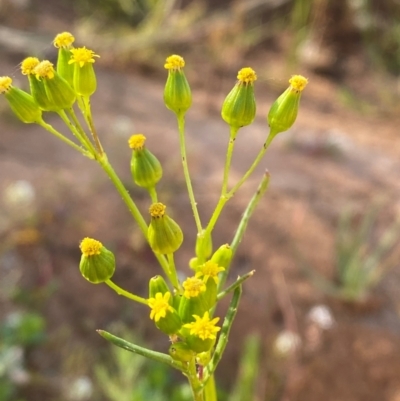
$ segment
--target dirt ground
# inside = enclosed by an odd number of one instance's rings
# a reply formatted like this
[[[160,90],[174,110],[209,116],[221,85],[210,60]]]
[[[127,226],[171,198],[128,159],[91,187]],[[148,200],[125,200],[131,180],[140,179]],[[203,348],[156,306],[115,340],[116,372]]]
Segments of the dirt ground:
[[[328,277],[333,275],[334,245],[338,216],[349,204],[361,214],[378,198],[386,200],[382,224],[388,224],[400,208],[400,142],[398,117],[361,114],[343,106],[339,100],[339,89],[334,83],[309,73],[310,83],[303,96],[300,113],[294,128],[276,138],[261,165],[242,189],[230,202],[216,228],[213,242],[217,246],[230,241],[243,211],[266,167],[271,173],[271,186],[255,212],[233,265],[231,278],[255,268],[257,274],[245,284],[243,299],[224,360],[217,375],[223,387],[231,386],[240,347],[247,335],[255,332],[261,335],[263,348],[258,386],[258,400],[303,401],[400,401],[400,265],[398,261],[365,302],[355,307],[325,296],[303,274],[295,249],[317,270]],[[84,236],[98,238],[116,253],[118,266],[114,281],[143,296],[147,296],[147,280],[158,272],[156,264],[113,186],[99,168],[38,127],[22,125],[11,118],[2,102],[0,128],[0,188],[3,194],[9,184],[24,179],[32,184],[36,195],[32,210],[14,210],[2,201],[2,238],[9,245],[0,257],[1,284],[11,280],[10,271],[20,272],[18,285],[30,295],[29,302],[46,316],[48,341],[41,349],[30,351],[28,369],[45,377],[27,384],[24,395],[28,401],[60,399],[60,390],[75,374],[90,374],[90,363],[105,344],[95,331],[119,319],[155,342],[157,349],[166,350],[167,344],[148,323],[147,310],[117,297],[108,287],[90,285],[78,274],[79,242]],[[181,170],[175,119],[162,102],[163,80],[102,69],[98,62],[98,90],[93,100],[96,125],[109,158],[144,212],[148,206],[147,196],[131,184],[129,168],[130,154],[126,141],[132,133],[143,132],[148,138],[148,147],[159,157],[164,169],[164,178],[159,188],[159,198],[165,203],[186,234],[183,246],[177,255],[177,265],[182,274],[187,274],[195,238],[194,224]],[[203,88],[195,88],[193,105],[187,116],[188,159],[200,212],[206,222],[217,200],[229,130],[219,116],[219,107],[228,88],[211,94]],[[251,163],[266,137],[268,131],[265,116],[271,103],[285,83],[278,80],[275,93],[263,80],[257,85],[258,113],[255,123],[239,132],[230,178],[233,184]],[[274,359],[272,343],[281,330],[291,330],[301,337],[301,347],[287,359]],[[335,323],[329,330],[315,328],[306,317],[310,308],[322,304],[331,308]],[[17,68],[13,57],[1,57],[1,75],[10,74]],[[26,227],[34,227],[40,237],[24,237]],[[57,119],[49,115],[48,121],[61,128]],[[85,361],[68,357],[81,352]],[[14,306],[4,302],[4,314]],[[264,60],[257,59],[254,64],[261,66]]]

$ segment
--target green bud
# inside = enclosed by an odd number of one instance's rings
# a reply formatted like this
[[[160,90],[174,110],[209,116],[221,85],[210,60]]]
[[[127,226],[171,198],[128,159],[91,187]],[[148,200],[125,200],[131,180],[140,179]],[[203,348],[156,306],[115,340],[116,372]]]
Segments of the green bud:
[[[82,253],[80,264],[80,271],[84,278],[92,283],[96,284],[104,282],[108,280],[113,276],[115,269],[115,259],[114,254],[103,246],[99,241],[89,238],[84,238],[81,243],[80,246]]]
[[[254,82],[257,78],[256,73],[251,68],[247,67],[241,69],[238,73],[238,82],[227,96],[223,104],[221,113],[222,117],[231,127],[238,128],[249,125],[253,122],[256,114],[256,104],[254,94]]]
[[[226,269],[228,268],[232,258],[233,254],[232,250],[229,244],[225,244],[221,246],[215,251],[215,252],[212,257],[211,260],[212,261],[217,264],[217,265]]]
[[[149,282],[149,298],[155,297],[156,293],[160,293],[164,295],[165,293],[170,292],[170,290],[165,280],[162,276],[158,275],[152,277]],[[172,299],[170,297],[170,304],[173,305],[172,303]]]
[[[162,318],[161,318],[155,323],[157,328],[163,332],[168,335],[172,335],[177,333],[181,328],[182,326],[182,322],[179,315],[178,314],[174,308],[173,311],[167,311],[166,316]]]
[[[199,259],[204,261],[209,258],[212,252],[212,246],[213,248],[211,233],[206,236],[202,235],[198,235],[196,242],[196,246],[195,249],[196,255]]]
[[[278,98],[272,105],[267,118],[271,134],[274,135],[287,130],[293,125],[297,117],[301,94],[308,82],[308,80],[302,76],[296,75],[289,80],[290,86]]]
[[[74,69],[75,67],[69,63],[70,60],[72,55],[71,50],[67,48],[59,48],[57,62],[57,72],[62,78],[66,80],[71,87],[73,87]]]
[[[169,335],[176,334],[180,329],[182,325],[182,322],[176,310],[172,307],[170,303],[171,293],[167,292],[164,294],[157,292],[154,297],[149,298],[148,304],[151,309],[150,318],[154,320],[156,325],[160,330]]]
[[[180,333],[184,337],[186,342],[190,349],[197,353],[207,352],[214,346],[216,339],[216,334],[221,328],[215,325],[219,320],[219,318],[210,319],[208,311],[204,313],[204,314],[200,316],[198,315],[194,316],[194,321],[190,323],[184,324]]]
[[[33,71],[37,79],[43,80],[46,93],[54,109],[70,109],[76,100],[76,96],[74,91],[67,81],[62,78],[53,68],[53,64],[46,60],[44,60],[35,67]]]
[[[18,88],[12,86],[12,78],[5,76],[0,78],[0,94],[3,92],[11,108],[14,113],[22,122],[27,123],[34,123],[38,122],[42,120],[42,112],[32,96]]]
[[[199,263],[200,263],[198,258],[196,257],[194,257],[189,260],[189,266],[192,270],[196,270],[197,266],[198,268]]]
[[[72,55],[71,59],[69,61],[69,65],[74,63],[73,86],[75,91],[78,95],[86,97],[90,97],[96,90],[97,86],[97,82],[96,77],[94,70],[93,65],[95,61],[95,57],[100,57],[94,53],[94,51],[84,48],[75,48],[70,50]]]
[[[146,137],[141,134],[131,135],[129,141],[129,145],[133,150],[131,161],[131,171],[134,181],[138,186],[146,188],[154,188],[162,176],[162,168],[159,161],[145,146]]]
[[[164,254],[170,254],[179,249],[183,241],[183,235],[182,231],[177,223],[167,215],[165,213],[166,206],[161,203],[153,203],[149,210],[151,217],[151,221],[148,230],[148,241],[150,246],[154,252]]]
[[[167,58],[164,66],[168,71],[168,76],[164,91],[164,102],[167,108],[178,114],[185,114],[190,107],[192,102],[192,97],[190,87],[182,69],[184,67],[185,63],[183,58],[177,55],[172,55]]]
[[[169,351],[170,356],[175,360],[182,362],[189,362],[194,358],[195,354],[190,348],[188,345],[183,342],[176,342],[170,346]]]

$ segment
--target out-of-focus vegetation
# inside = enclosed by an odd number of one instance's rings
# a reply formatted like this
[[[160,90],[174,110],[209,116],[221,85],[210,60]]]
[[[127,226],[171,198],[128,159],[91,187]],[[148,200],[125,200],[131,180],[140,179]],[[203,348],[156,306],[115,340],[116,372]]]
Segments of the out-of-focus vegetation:
[[[398,244],[400,237],[400,217],[384,229],[378,227],[378,208],[374,207],[362,216],[358,216],[350,210],[343,212],[339,220],[335,250],[335,276],[330,280],[321,275],[315,270],[307,267],[306,271],[315,285],[325,293],[349,302],[363,302],[371,295],[371,291],[380,281],[388,270],[398,263]]]

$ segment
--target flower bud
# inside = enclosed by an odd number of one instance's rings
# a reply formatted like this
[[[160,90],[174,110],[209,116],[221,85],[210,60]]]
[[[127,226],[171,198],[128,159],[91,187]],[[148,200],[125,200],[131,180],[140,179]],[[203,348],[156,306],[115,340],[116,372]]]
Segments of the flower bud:
[[[175,360],[182,362],[188,362],[192,360],[194,358],[195,354],[186,343],[182,342],[176,342],[170,346],[169,351],[170,356]]]
[[[228,268],[232,258],[233,254],[232,250],[229,244],[224,244],[217,249],[213,255],[211,259],[211,261],[217,264],[217,265],[226,269]]]
[[[200,279],[196,277],[191,277],[183,282],[184,293],[181,299],[179,309],[179,314],[181,318],[184,323],[190,322],[194,320],[194,315],[202,315],[211,308],[205,297],[205,293],[207,288],[205,283]]]
[[[60,109],[54,105],[47,95],[43,80],[37,79],[35,73],[35,69],[40,63],[39,59],[35,57],[27,57],[22,61],[21,66],[21,73],[27,76],[29,81],[30,89],[31,94],[38,105],[42,110],[47,111],[55,111]]]
[[[176,334],[180,329],[182,325],[182,322],[178,314],[174,308],[170,305],[170,301],[171,293],[167,291],[164,295],[160,292],[153,297],[149,298],[148,304],[151,309],[150,318],[154,320],[157,328],[166,334],[171,335]]]
[[[267,118],[271,134],[274,135],[287,130],[293,125],[297,117],[301,94],[309,81],[304,77],[299,75],[294,75],[289,81],[290,85],[278,98],[272,105]]]
[[[238,128],[251,124],[255,118],[256,110],[256,104],[254,94],[254,82],[257,78],[255,71],[248,67],[241,69],[238,73],[238,81],[226,98],[223,104],[221,113],[222,117],[231,127]]]
[[[210,320],[209,313],[205,312],[202,318],[196,314],[194,317],[195,321],[183,325],[182,334],[184,337],[186,342],[190,349],[197,353],[200,353],[208,351],[212,348],[215,343],[216,339],[216,333],[221,329],[215,325],[219,321],[219,317]]]
[[[149,298],[153,298],[158,293],[160,293],[164,295],[165,293],[170,292],[170,290],[165,280],[162,276],[159,275],[155,275],[157,276],[152,277],[149,282]]]
[[[208,236],[200,235],[198,236],[196,241],[196,245],[195,249],[196,255],[199,259],[204,261],[205,260],[210,257],[210,256],[212,252],[212,239],[211,234],[206,235]]]
[[[14,113],[22,122],[27,123],[34,123],[38,122],[42,120],[42,112],[32,96],[18,88],[12,86],[12,78],[5,76],[0,78],[0,94],[4,93],[5,96],[11,108]]]
[[[185,114],[190,107],[192,102],[192,97],[190,88],[188,82],[182,69],[185,65],[185,60],[180,56],[176,55],[172,55],[167,58],[164,66],[168,71],[168,76],[164,91],[164,102],[167,108],[178,114]]]
[[[57,109],[67,109],[71,108],[77,98],[74,91],[67,81],[62,78],[54,69],[53,64],[46,60],[44,60],[37,65],[34,69],[34,73],[37,79],[43,80],[46,93],[53,107]]]
[[[75,90],[76,94],[86,97],[90,97],[96,90],[97,86],[97,82],[96,77],[94,70],[93,65],[95,61],[94,57],[101,57],[95,54],[94,51],[84,48],[80,48],[70,49],[72,56],[68,63],[73,64],[74,62],[73,86]]]
[[[129,145],[133,150],[131,161],[131,171],[134,181],[138,186],[146,188],[154,188],[162,176],[162,168],[159,161],[145,146],[146,137],[141,134],[131,135],[129,141]]]
[[[179,249],[183,241],[183,235],[182,231],[177,223],[167,215],[165,213],[166,206],[161,203],[153,203],[149,209],[151,220],[148,230],[148,241],[150,246],[154,252],[164,254],[170,254]]]
[[[104,282],[108,280],[113,276],[115,269],[115,258],[114,254],[103,246],[101,242],[90,238],[84,238],[81,243],[80,246],[82,253],[80,264],[80,271],[84,278],[92,283],[96,284]]]
[[[74,36],[68,32],[64,32],[57,35],[54,40],[53,43],[56,48],[58,48],[57,68],[57,73],[63,78],[73,87],[74,65],[69,64],[72,54],[71,52],[72,44],[75,40]]]

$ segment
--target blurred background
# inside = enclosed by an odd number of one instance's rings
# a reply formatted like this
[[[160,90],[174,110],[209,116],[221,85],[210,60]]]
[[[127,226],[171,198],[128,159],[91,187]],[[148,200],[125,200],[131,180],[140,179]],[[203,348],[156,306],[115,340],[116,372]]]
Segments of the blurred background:
[[[193,105],[187,116],[188,158],[199,208],[204,221],[209,218],[218,198],[229,130],[220,117],[220,108],[241,67],[250,66],[257,72],[256,93],[258,108],[255,123],[239,132],[232,167],[232,184],[246,171],[269,133],[265,117],[273,101],[287,86],[290,75],[301,74],[309,78],[295,127],[275,139],[262,164],[223,212],[214,234],[214,247],[231,241],[239,221],[265,167],[271,172],[271,186],[253,216],[232,268],[232,277],[256,268],[256,276],[245,283],[243,299],[225,356],[217,373],[221,401],[242,401],[400,401],[400,156],[399,111],[400,85],[400,2],[393,0],[101,0],[0,0],[0,75],[10,75],[21,88],[28,84],[19,72],[19,64],[26,55],[55,60],[54,35],[65,30],[75,34],[77,46],[86,46],[102,56],[96,62],[98,90],[92,99],[95,122],[111,162],[144,213],[150,203],[145,193],[133,185],[130,175],[128,139],[133,133],[144,132],[150,149],[163,163],[164,175],[158,194],[185,232],[185,241],[176,258],[181,275],[189,275],[188,261],[193,255],[195,228],[181,170],[175,117],[163,106],[164,59],[174,52],[186,59],[185,71],[193,91]],[[0,401],[90,401],[191,400],[183,376],[108,345],[94,330],[103,329],[164,352],[168,349],[167,339],[152,326],[146,309],[116,295],[108,287],[87,283],[79,274],[79,241],[86,236],[100,239],[117,257],[116,283],[146,298],[148,279],[159,272],[156,262],[116,192],[99,168],[36,126],[24,125],[15,119],[3,98],[0,103]],[[59,129],[64,129],[55,116],[48,115],[45,119]],[[227,302],[222,302],[219,314],[225,313]]]

